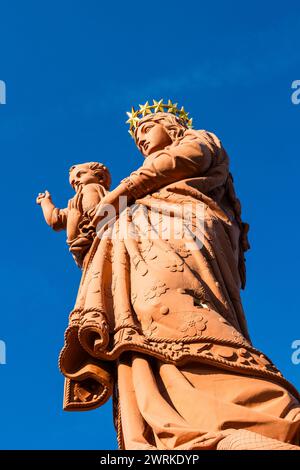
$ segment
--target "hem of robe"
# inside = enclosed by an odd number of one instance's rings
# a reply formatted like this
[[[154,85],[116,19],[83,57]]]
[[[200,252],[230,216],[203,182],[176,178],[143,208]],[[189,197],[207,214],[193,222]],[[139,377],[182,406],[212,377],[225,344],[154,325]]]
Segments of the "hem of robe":
[[[117,368],[118,374],[117,384],[118,390],[117,407],[119,411],[118,422],[119,448],[134,450],[140,449],[149,450],[214,450],[222,439],[238,429],[248,430],[267,437],[291,444],[299,445],[300,435],[300,402],[281,386],[265,379],[247,376],[194,362],[181,366],[166,363],[142,354],[132,352],[123,354],[119,359]]]

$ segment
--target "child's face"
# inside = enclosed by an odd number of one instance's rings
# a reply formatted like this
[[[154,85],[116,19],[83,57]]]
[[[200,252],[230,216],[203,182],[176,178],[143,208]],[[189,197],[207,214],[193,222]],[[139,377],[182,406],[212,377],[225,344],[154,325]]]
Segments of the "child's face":
[[[81,185],[82,186],[92,183],[99,183],[99,177],[96,177],[91,169],[85,164],[79,164],[74,167],[71,171],[69,177],[69,179],[71,186],[77,191]]]

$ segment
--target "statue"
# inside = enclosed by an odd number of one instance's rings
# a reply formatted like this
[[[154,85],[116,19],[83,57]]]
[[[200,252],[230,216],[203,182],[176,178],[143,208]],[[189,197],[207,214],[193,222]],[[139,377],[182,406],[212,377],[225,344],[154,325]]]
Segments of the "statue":
[[[69,172],[69,178],[70,184],[76,192],[74,198],[70,199],[68,203],[68,207],[64,209],[59,209],[54,206],[50,193],[47,191],[38,194],[37,202],[42,208],[45,220],[47,224],[57,231],[62,230],[66,230],[67,234],[67,243],[77,265],[81,267],[85,255],[90,246],[90,240],[93,239],[94,231],[82,237],[82,231],[84,227],[89,226],[95,214],[97,206],[108,191],[111,180],[110,174],[107,168],[102,164],[95,162],[91,162],[72,166]]]
[[[100,164],[82,164],[71,168],[70,180],[77,193],[65,210],[55,209],[48,192],[40,194],[37,201],[42,207],[47,223],[55,229],[66,228],[70,250],[76,262],[83,270],[75,306],[70,315],[59,363],[65,377],[64,410],[81,411],[99,407],[113,395],[114,419],[120,449],[194,450],[199,449],[299,449],[300,399],[298,392],[282,375],[268,357],[252,346],[240,297],[240,289],[245,287],[246,277],[244,253],[249,247],[247,235],[249,227],[241,218],[241,205],[235,193],[228,157],[219,139],[211,132],[194,130],[187,113],[169,100],[168,104],[155,100],[129,112],[130,133],[145,159],[141,167],[122,180],[116,188],[109,192],[110,177],[107,168]]]

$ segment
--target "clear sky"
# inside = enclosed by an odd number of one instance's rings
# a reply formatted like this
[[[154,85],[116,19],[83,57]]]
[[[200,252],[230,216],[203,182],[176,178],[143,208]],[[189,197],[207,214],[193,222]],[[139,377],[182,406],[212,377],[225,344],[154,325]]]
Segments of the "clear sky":
[[[0,365],[0,447],[4,449],[116,449],[110,402],[101,409],[85,413],[67,413],[62,411],[63,378],[58,370],[57,361],[69,312],[74,303],[80,275],[66,247],[64,233],[54,233],[44,223],[40,209],[35,203],[37,192],[49,189],[57,206],[64,207],[72,192],[68,184],[68,170],[71,164],[88,161],[101,161],[108,165],[113,177],[113,188],[143,161],[127,131],[125,112],[132,106],[152,99],[169,98],[186,107],[198,129],[204,128],[217,133],[229,154],[237,192],[242,202],[244,220],[250,223],[251,250],[247,253],[247,282],[243,300],[254,344],[270,356],[286,377],[300,388],[300,365],[291,363],[292,342],[300,338],[299,255],[299,139],[300,105],[291,104],[291,83],[300,78],[299,32],[300,28],[300,6],[298,1],[275,2],[207,1],[198,0],[137,2],[82,0],[20,1],[0,0],[0,77],[7,85],[7,103],[0,106],[0,131],[2,226],[1,235],[1,298],[0,337],[7,345],[7,365]]]

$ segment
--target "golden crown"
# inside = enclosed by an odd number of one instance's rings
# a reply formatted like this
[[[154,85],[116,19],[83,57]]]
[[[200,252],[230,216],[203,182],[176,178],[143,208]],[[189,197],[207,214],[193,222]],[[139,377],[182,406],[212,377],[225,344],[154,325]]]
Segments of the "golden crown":
[[[149,114],[154,114],[160,112],[166,112],[171,113],[180,118],[187,127],[192,127],[192,118],[187,117],[189,113],[185,111],[184,107],[178,108],[177,103],[173,103],[169,99],[167,104],[163,103],[162,99],[159,101],[153,100],[153,105],[150,105],[148,101],[143,105],[139,105],[140,109],[136,110],[132,107],[131,112],[127,112],[128,118],[129,118],[126,122],[130,125],[129,132],[133,138],[134,136],[134,132],[138,122],[145,116]]]

